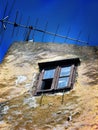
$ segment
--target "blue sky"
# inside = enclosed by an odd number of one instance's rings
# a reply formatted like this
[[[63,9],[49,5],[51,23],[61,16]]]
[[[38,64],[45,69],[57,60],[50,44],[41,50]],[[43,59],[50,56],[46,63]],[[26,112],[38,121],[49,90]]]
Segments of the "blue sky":
[[[16,1],[11,13],[9,14],[13,0],[0,0],[0,18],[4,17],[3,16],[4,8],[6,4],[6,1],[8,1],[8,7],[6,11],[5,16],[9,15],[10,16],[9,19],[10,21],[14,21],[16,12],[18,9],[19,13],[18,18],[17,17],[17,22],[19,22],[21,17],[22,17],[22,19],[21,23],[26,25],[27,23],[28,16],[30,16],[29,25],[35,26],[36,20],[37,18],[38,20],[38,22],[37,27],[41,29],[45,29],[45,26],[48,21],[48,23],[47,30],[55,33],[56,29],[59,23],[59,29],[57,33],[65,36],[66,35],[73,38],[78,38],[84,41],[89,41],[89,45],[91,46],[92,45],[97,46],[98,44],[98,37],[97,39],[98,31],[98,24],[97,26],[98,20],[98,0],[16,0]],[[14,36],[12,36],[12,32],[13,28],[11,25],[7,25],[7,29],[4,34],[4,37],[2,34],[1,32],[0,36],[0,40],[2,36],[3,36],[3,39],[1,44],[0,45],[0,60],[1,62],[8,49],[13,41],[23,41],[24,39],[25,29],[20,29],[20,27],[18,31],[17,27],[14,32]],[[55,40],[55,42],[60,42],[61,44],[65,44],[64,42],[66,41],[67,43],[74,44],[78,44],[83,45],[80,43],[74,42],[70,40],[67,39],[67,40],[60,38],[56,37]],[[42,41],[42,35],[44,34],[37,32],[35,32],[34,39],[36,41]],[[53,36],[47,35],[45,35],[43,42],[52,42],[53,40]],[[32,39],[33,33],[33,31],[30,36],[30,39]],[[1,23],[0,26],[1,28]]]

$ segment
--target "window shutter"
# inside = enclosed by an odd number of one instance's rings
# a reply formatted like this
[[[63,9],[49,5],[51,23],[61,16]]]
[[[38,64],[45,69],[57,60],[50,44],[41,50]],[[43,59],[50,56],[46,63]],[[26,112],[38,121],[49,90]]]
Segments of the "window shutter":
[[[41,89],[42,81],[44,73],[44,70],[42,70],[42,72],[40,74],[38,83],[37,87],[37,91],[40,91]]]
[[[68,85],[69,88],[72,88],[73,86],[73,79],[75,75],[74,76],[75,67],[76,66],[72,65],[70,75]]]

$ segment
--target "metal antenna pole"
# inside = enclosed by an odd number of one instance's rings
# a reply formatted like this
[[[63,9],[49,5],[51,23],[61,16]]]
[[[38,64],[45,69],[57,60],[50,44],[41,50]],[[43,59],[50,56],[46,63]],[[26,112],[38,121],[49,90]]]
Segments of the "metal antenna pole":
[[[7,25],[7,21],[6,23],[2,21],[7,20],[9,19],[13,9],[14,5],[16,1],[17,0],[13,0],[12,4],[9,11],[8,15],[5,17],[5,15],[7,11],[8,5],[8,0],[6,3],[3,15],[2,20],[0,21],[2,24],[1,28],[2,30],[2,31],[0,31],[1,33],[3,31],[3,28],[5,30]],[[3,5],[4,7],[4,2]],[[2,2],[3,2],[3,1],[2,0]]]
[[[76,44],[78,44],[79,39],[81,35],[82,31],[80,31],[77,38]]]
[[[2,24],[0,29],[0,33],[1,35],[2,31],[6,29],[6,26],[4,22],[3,21],[5,20],[5,16],[8,5],[8,1],[7,0],[5,7],[3,15],[1,22]]]
[[[58,33],[59,27],[61,25],[58,24],[55,34],[53,39],[53,43],[55,40],[56,35],[57,37],[57,31]]]
[[[34,42],[36,40],[34,38],[37,25],[38,25],[39,19],[37,18],[35,23],[35,27],[34,25],[35,30],[33,32],[32,38]]]
[[[29,29],[27,33],[26,40],[27,41],[29,41],[29,37],[32,30],[33,30],[33,26],[29,26]]]
[[[21,24],[23,15],[21,15],[19,20],[19,24]],[[16,36],[18,36],[19,32],[19,26],[17,29]]]
[[[13,38],[14,34],[15,27],[18,27],[18,24],[16,22],[19,14],[18,10],[16,13],[15,20],[13,26],[14,24],[12,32],[12,36]]]
[[[67,37],[68,37],[71,29],[71,25],[70,25],[67,32],[66,37]],[[66,43],[67,38],[65,38],[65,41],[64,42]]]
[[[11,14],[15,4],[16,0],[13,0],[12,4],[9,11],[8,16],[10,17]]]
[[[4,1],[2,0],[2,5],[4,8]]]
[[[26,39],[28,31],[28,25],[30,20],[30,16],[28,16],[28,17],[25,30],[24,33],[24,41],[26,41]]]
[[[7,0],[5,7],[3,15],[2,20],[0,21],[2,25],[1,24],[0,33],[1,37],[0,42],[0,46],[2,43],[4,35],[4,31],[6,30],[6,26],[4,22],[2,22],[8,18],[8,16],[5,17],[6,12],[8,7],[8,2]]]
[[[45,32],[43,32],[42,39],[42,43],[44,40]],[[45,29],[44,31],[46,31],[48,24],[48,22],[46,22]]]

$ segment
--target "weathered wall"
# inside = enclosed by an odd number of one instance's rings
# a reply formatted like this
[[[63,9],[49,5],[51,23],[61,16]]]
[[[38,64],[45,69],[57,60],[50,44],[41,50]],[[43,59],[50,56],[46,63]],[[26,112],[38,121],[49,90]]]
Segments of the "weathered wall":
[[[98,47],[81,47],[74,45],[64,45],[56,44],[48,43],[50,44],[36,43],[14,43],[10,49],[4,61],[0,66],[0,93],[1,111],[0,120],[1,118],[0,125],[0,130],[19,130],[23,129],[30,130],[48,129],[47,130],[53,129],[61,130],[65,129],[72,130],[86,130],[86,129],[90,130],[98,129],[98,91]],[[78,76],[77,81],[74,86],[74,89],[67,93],[65,93],[64,100],[64,104],[61,106],[62,94],[57,94],[50,96],[44,96],[43,99],[42,106],[39,106],[40,102],[40,97],[38,98],[32,97],[32,92],[35,87],[34,83],[36,80],[38,72],[38,67],[37,63],[40,62],[46,61],[59,60],[69,58],[74,58],[78,56],[81,60],[81,64],[78,68]],[[67,119],[71,117],[72,118],[69,122]]]

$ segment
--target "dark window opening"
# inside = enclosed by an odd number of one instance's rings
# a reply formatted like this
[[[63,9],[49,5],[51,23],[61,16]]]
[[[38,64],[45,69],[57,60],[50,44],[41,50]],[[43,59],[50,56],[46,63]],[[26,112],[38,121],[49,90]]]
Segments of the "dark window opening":
[[[38,95],[42,93],[48,93],[53,92],[51,93],[57,92],[64,91],[72,89],[75,81],[76,70],[77,66],[81,63],[80,62],[79,58],[74,58],[76,59],[70,59],[58,61],[55,61],[43,63],[39,63],[40,73],[40,74],[37,87],[35,94],[36,95]]]
[[[42,83],[41,90],[46,90],[51,89],[52,81],[54,79],[46,79],[48,80],[43,80]]]

